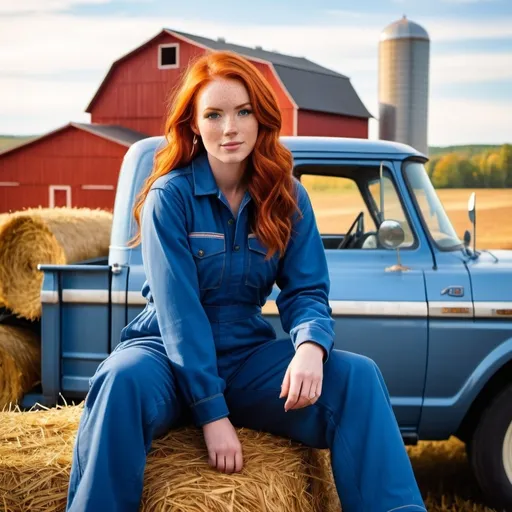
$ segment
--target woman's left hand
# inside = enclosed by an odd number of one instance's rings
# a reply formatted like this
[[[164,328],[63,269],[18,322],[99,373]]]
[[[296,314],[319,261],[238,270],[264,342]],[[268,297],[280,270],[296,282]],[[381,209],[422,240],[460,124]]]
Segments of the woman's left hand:
[[[292,409],[298,409],[306,407],[315,403],[320,396],[322,391],[323,371],[323,358],[325,354],[324,349],[319,345],[313,342],[304,342],[298,347],[294,356],[287,369],[282,385],[281,393],[279,398],[288,397],[284,407],[286,412]]]

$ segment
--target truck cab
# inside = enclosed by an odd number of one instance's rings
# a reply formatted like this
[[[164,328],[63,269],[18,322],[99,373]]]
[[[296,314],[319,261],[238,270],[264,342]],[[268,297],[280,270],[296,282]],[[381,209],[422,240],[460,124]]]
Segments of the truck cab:
[[[415,443],[419,440],[441,440],[456,435],[466,442],[475,473],[483,489],[499,503],[512,503],[512,251],[477,251],[457,235],[425,170],[426,157],[408,146],[393,142],[314,137],[282,137],[282,142],[291,150],[294,160],[294,174],[308,190],[322,235],[331,283],[329,299],[335,324],[335,348],[363,354],[373,359],[382,370],[405,443]],[[50,406],[58,402],[60,396],[74,400],[84,399],[96,367],[118,345],[122,328],[146,306],[140,291],[145,280],[140,248],[127,245],[137,230],[132,211],[137,195],[152,168],[155,151],[165,140],[161,137],[153,137],[134,143],[126,153],[119,177],[114,210],[114,220],[108,259],[76,265],[40,265],[44,275],[42,294],[42,387],[24,396],[25,407],[37,402]],[[275,302],[280,290],[275,286],[263,309],[279,338],[284,336]]]

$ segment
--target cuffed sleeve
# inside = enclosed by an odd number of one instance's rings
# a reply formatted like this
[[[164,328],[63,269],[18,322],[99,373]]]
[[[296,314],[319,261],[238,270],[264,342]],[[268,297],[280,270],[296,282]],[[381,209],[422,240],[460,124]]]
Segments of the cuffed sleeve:
[[[306,190],[300,182],[296,181],[298,204],[303,217],[295,216],[292,231],[292,235],[284,256],[280,261],[276,282],[280,290],[276,302],[280,315],[283,328],[289,334],[296,350],[303,342],[312,341],[323,347],[325,351],[324,362],[327,361],[334,344],[334,325],[328,300],[330,284],[326,258],[322,240],[318,229],[310,200]]]
[[[151,189],[145,201],[142,214],[141,237],[143,264],[154,305],[161,335],[176,378],[176,382],[190,407],[196,425],[200,426],[230,414],[224,397],[225,381],[218,375],[215,345],[210,324],[200,300],[197,270],[189,247],[186,226],[185,208],[180,194],[169,185],[165,189],[157,188]]]

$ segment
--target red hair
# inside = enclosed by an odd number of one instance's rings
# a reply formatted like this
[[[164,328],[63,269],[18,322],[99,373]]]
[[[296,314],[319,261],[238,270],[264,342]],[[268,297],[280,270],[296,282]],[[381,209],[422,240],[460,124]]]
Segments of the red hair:
[[[282,256],[289,241],[292,229],[292,215],[298,208],[294,192],[294,184],[292,174],[293,161],[291,153],[279,140],[282,121],[276,97],[268,82],[252,63],[233,52],[210,52],[198,58],[190,64],[179,86],[171,96],[169,113],[165,125],[166,145],[156,153],[154,166],[152,172],[145,182],[134,207],[134,215],[139,227],[139,231],[132,241],[134,246],[140,242],[140,220],[142,208],[146,197],[154,182],[160,177],[175,169],[187,166],[200,152],[205,150],[200,138],[194,146],[193,141],[194,134],[191,127],[195,117],[196,98],[204,86],[216,78],[234,79],[240,81],[248,92],[253,111],[259,124],[257,140],[246,167],[248,182],[248,189],[253,201],[252,230],[268,249],[268,258],[277,252]]]

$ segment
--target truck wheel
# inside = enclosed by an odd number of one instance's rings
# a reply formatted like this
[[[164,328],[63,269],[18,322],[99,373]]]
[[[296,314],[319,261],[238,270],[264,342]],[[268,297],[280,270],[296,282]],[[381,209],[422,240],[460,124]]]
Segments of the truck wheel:
[[[500,509],[511,510],[512,506],[512,385],[508,385],[490,404],[483,412],[479,422],[472,436],[469,452],[469,459],[475,476],[482,490],[486,494],[493,506]]]

